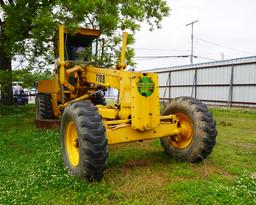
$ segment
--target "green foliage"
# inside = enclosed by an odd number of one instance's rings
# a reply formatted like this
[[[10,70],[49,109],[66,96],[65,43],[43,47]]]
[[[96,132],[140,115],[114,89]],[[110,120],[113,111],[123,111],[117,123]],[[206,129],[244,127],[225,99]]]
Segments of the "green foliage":
[[[28,88],[35,87],[35,83],[39,80],[46,80],[51,78],[51,72],[49,70],[43,71],[32,71],[29,69],[21,69],[13,71],[13,81],[19,81],[24,83],[21,85],[25,88]]]
[[[10,71],[2,70],[0,70],[0,84],[2,84],[2,82],[4,79],[10,75]]]
[[[74,29],[79,26],[100,29],[107,40],[105,46],[106,46],[104,58],[113,64],[113,59],[118,58],[119,53],[115,47],[121,42],[114,39],[120,38],[122,30],[129,30],[132,36],[140,27],[140,23],[146,21],[149,25],[151,30],[155,28],[160,28],[160,23],[164,17],[169,16],[169,9],[166,0],[125,0],[78,0],[55,0],[51,1],[47,0],[32,1],[26,0],[16,0],[17,4],[3,7],[5,14],[5,32],[9,42],[5,46],[9,53],[16,54],[25,55],[31,62],[35,62],[35,57],[44,56],[46,60],[52,58],[50,50],[52,49],[51,41],[58,24],[63,24],[70,29]],[[131,59],[135,53],[130,47],[128,50],[127,62],[132,65]],[[134,40],[129,42],[134,42]]]
[[[164,153],[158,140],[131,143],[109,146],[108,168],[102,181],[98,183],[89,183],[70,176],[64,168],[61,153],[58,131],[36,130],[34,123],[34,105],[21,106],[0,107],[0,192],[0,204],[110,204],[157,204],[161,205],[166,204],[203,204],[256,204],[256,165],[255,161],[256,151],[255,125],[256,121],[256,111],[245,111],[213,109],[213,116],[217,120],[218,132],[217,143],[211,155],[203,162],[199,164],[181,163],[167,157]],[[232,126],[222,126],[219,121],[232,122]]]

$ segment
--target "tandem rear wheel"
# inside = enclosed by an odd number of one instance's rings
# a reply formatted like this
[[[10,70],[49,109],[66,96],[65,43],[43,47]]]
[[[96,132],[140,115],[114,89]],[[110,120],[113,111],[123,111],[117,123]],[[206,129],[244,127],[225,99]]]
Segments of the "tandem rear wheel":
[[[212,115],[209,111],[206,105],[199,101],[193,98],[187,97],[178,97],[173,100],[164,107],[163,115],[175,114],[179,121],[178,126],[182,132],[177,136],[172,136],[161,138],[161,143],[167,155],[174,158],[179,161],[198,162],[204,159],[211,153],[214,146],[217,133],[216,128],[216,123],[213,119]]]

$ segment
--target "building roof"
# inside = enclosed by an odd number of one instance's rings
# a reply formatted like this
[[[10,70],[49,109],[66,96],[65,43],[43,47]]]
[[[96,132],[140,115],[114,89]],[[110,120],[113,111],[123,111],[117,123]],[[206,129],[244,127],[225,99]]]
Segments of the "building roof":
[[[151,69],[148,71],[159,72],[173,70],[178,70],[191,68],[195,68],[200,67],[200,68],[205,67],[212,67],[223,66],[234,65],[241,64],[252,63],[256,63],[256,56],[247,56],[249,57],[238,58],[226,60],[216,61],[204,63],[200,63],[191,65],[185,65],[179,66],[165,67],[153,69]]]

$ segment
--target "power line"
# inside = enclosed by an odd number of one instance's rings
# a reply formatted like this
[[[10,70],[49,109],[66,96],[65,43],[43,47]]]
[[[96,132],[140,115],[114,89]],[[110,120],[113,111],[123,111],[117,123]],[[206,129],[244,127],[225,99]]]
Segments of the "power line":
[[[196,55],[198,56],[195,57],[208,60],[217,61],[219,60],[211,58],[200,56]]]
[[[225,46],[218,43],[217,43],[210,41],[204,39],[199,37],[195,37],[195,39],[196,39],[203,42],[213,45],[220,47],[226,48],[232,50],[237,51],[243,53],[251,54],[256,55],[255,53],[250,52],[237,49],[233,48],[230,48]]]
[[[203,49],[204,50],[199,49],[201,50],[197,50],[197,55],[198,53],[202,53],[202,55],[208,54],[206,55],[210,56],[208,55],[212,56],[216,56],[218,53],[213,52],[209,52],[207,48],[207,51]],[[225,57],[232,58],[236,58],[233,56],[227,55],[225,52]]]
[[[153,48],[135,48],[133,49],[140,50],[146,50],[153,51],[151,50],[160,51],[184,51],[182,52],[186,51],[190,51],[188,50],[181,50],[171,49],[167,49]]]
[[[170,56],[135,56],[134,59],[149,59],[164,58],[186,58],[191,56],[189,55],[174,55]]]
[[[132,58],[135,59],[139,61],[142,60],[152,60],[159,59],[174,58],[186,58],[192,56],[190,55],[177,55],[173,56],[137,56]],[[193,58],[199,58],[213,61],[217,61],[219,60],[207,57],[195,55],[193,55]]]

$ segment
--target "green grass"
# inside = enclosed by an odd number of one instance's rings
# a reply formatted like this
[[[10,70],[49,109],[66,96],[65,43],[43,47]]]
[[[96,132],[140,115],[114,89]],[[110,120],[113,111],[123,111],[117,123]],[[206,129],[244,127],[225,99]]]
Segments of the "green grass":
[[[217,143],[212,154],[203,162],[199,164],[179,163],[172,159],[168,159],[162,149],[158,140],[117,145],[109,147],[109,153],[108,168],[102,181],[98,183],[89,183],[70,176],[63,167],[62,157],[60,153],[60,143],[58,131],[45,131],[36,129],[34,123],[34,108],[31,104],[24,107],[0,107],[0,204],[135,204],[237,204],[256,204],[256,111],[213,109],[213,114],[217,122],[218,132]]]

